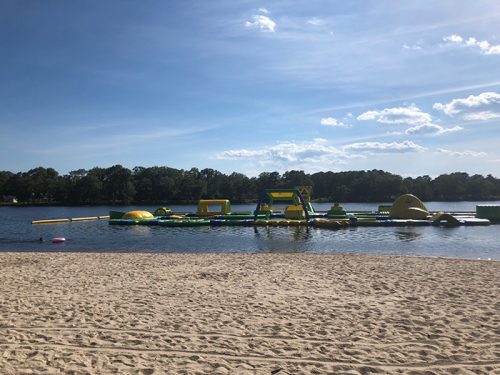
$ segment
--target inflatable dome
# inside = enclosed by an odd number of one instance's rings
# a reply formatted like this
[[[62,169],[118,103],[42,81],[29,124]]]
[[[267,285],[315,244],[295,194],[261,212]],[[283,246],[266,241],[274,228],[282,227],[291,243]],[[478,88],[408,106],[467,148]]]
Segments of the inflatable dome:
[[[147,211],[132,211],[125,213],[122,217],[122,219],[151,219],[155,217],[149,212]]]
[[[411,194],[405,194],[398,197],[394,202],[389,212],[390,217],[397,219],[413,219],[417,220],[421,219],[425,219],[430,215],[426,207],[419,198]]]

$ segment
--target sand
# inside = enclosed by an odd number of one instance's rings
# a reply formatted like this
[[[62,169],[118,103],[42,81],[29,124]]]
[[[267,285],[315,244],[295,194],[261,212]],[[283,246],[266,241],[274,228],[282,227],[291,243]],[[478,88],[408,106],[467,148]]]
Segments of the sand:
[[[302,254],[226,254],[0,253],[0,374],[348,374],[500,374],[500,262],[408,257]]]

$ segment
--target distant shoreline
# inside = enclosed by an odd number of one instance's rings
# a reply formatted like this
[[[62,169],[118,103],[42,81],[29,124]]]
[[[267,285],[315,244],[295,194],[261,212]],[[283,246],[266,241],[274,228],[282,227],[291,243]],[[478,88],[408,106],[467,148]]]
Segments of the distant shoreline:
[[[152,206],[156,205],[160,207],[171,205],[194,205],[198,204],[198,200],[187,200],[185,201],[173,201],[167,202],[163,201],[161,202],[156,201],[146,202],[142,201],[134,202],[100,202],[84,204],[74,204],[54,202],[48,203],[27,203],[29,202],[12,203],[0,202],[0,207],[87,207],[110,206],[142,206],[140,205],[148,206]],[[444,200],[424,202],[424,203],[435,202],[444,202],[448,203],[459,202],[498,202],[500,199],[469,199],[465,200]],[[339,203],[346,204],[352,203],[359,204],[390,204],[393,202],[367,201],[342,201]],[[335,202],[325,199],[314,199],[310,201],[313,204],[333,203]],[[231,201],[231,204],[256,204],[258,200],[250,200],[248,201]]]

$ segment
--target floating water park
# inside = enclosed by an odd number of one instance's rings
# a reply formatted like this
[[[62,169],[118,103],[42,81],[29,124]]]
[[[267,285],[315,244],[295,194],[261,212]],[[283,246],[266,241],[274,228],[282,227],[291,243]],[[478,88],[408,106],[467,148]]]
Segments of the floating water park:
[[[224,226],[264,226],[268,227],[309,226],[320,228],[335,229],[357,226],[468,226],[489,225],[493,223],[500,223],[500,206],[488,205],[478,205],[475,212],[455,212],[429,211],[423,202],[415,196],[410,194],[401,195],[390,205],[379,206],[377,211],[350,211],[337,202],[327,211],[316,211],[311,202],[311,187],[306,186],[290,189],[271,189],[265,190],[254,211],[232,211],[230,201],[225,199],[215,200],[199,200],[196,212],[174,212],[170,209],[165,207],[158,208],[153,212],[136,210],[127,212],[111,211],[109,215],[109,225],[155,225],[167,227]]]

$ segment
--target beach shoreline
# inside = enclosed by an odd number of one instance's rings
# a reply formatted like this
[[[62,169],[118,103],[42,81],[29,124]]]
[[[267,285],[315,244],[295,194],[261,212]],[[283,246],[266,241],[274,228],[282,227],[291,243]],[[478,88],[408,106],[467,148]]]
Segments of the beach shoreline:
[[[272,374],[320,374],[335,373],[358,374],[383,373],[406,374],[500,374],[499,261],[432,257],[339,254],[253,253],[58,253],[0,252],[0,319],[1,373],[156,374]]]

